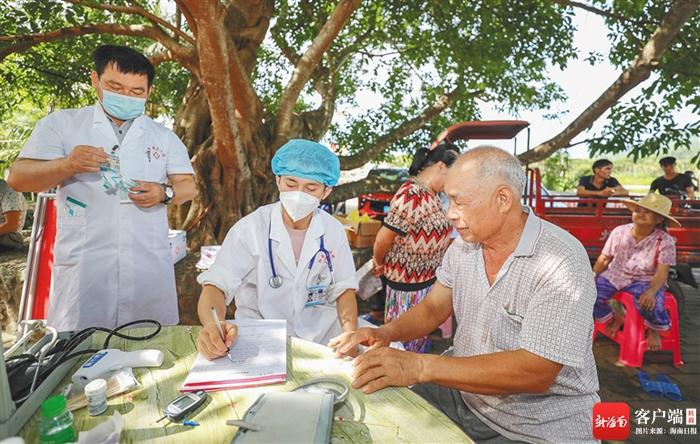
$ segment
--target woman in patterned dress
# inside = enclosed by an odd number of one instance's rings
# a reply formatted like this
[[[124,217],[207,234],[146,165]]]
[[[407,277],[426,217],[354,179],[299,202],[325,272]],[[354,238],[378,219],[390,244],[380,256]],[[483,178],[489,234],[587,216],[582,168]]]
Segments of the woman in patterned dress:
[[[374,275],[383,276],[386,283],[386,300],[385,323],[395,319],[421,301],[429,292],[435,281],[435,273],[449,244],[449,236],[452,226],[445,213],[438,193],[443,191],[448,168],[452,165],[459,155],[459,150],[454,144],[442,143],[431,149],[421,148],[415,155],[409,171],[411,178],[401,186],[391,201],[389,210],[377,235],[373,248]],[[426,336],[403,344],[406,350],[416,352],[427,352],[430,347],[430,341]]]

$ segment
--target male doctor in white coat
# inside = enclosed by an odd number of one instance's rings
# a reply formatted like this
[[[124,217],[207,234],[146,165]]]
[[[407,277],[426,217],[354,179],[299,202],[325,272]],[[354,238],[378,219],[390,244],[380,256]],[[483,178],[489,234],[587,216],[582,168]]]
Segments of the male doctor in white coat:
[[[179,319],[173,267],[168,240],[167,205],[184,203],[195,195],[193,170],[185,147],[175,134],[144,115],[145,104],[152,90],[154,67],[141,53],[126,47],[106,45],[94,50],[95,69],[90,76],[99,102],[86,108],[55,111],[39,121],[12,168],[8,181],[15,190],[38,192],[58,186],[56,201],[58,213],[51,290],[49,299],[48,324],[61,331],[81,329],[94,326],[109,328],[140,319],[154,319],[164,324],[176,324]]]
[[[272,160],[272,168],[280,195],[280,201],[260,208],[238,221],[229,231],[213,265],[197,279],[203,287],[198,304],[198,314],[203,327],[198,338],[197,348],[208,360],[224,355],[235,339],[237,331],[235,325],[222,323],[226,337],[224,342],[210,309],[215,308],[219,319],[224,319],[227,305],[236,300],[236,319],[287,319],[288,335],[323,344],[336,334],[357,330],[357,316],[355,267],[344,229],[339,221],[317,207],[326,198],[340,177],[339,159],[328,148],[315,142],[294,138],[278,150]]]

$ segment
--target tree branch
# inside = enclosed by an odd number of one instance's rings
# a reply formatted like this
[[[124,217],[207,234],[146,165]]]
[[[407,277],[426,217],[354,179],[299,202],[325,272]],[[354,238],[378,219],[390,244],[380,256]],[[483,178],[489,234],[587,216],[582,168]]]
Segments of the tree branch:
[[[151,13],[132,0],[129,1],[134,6],[124,6],[99,3],[83,0],[61,0],[64,2],[96,9],[114,12],[137,15],[147,19],[156,26],[160,27],[161,26],[166,28],[173,32],[175,35],[180,37],[192,44],[194,44],[194,39],[190,36],[165,20]]]
[[[570,148],[575,146],[592,142],[604,140],[603,139],[602,137],[593,137],[595,138],[591,138],[580,141],[579,142],[571,143],[561,148]]]
[[[342,202],[362,194],[372,192],[395,193],[402,184],[402,182],[396,182],[372,176],[360,180],[342,184],[334,187],[332,192],[324,202],[332,204]]]
[[[364,32],[351,44],[333,56],[334,61],[331,63],[330,70],[334,72],[337,72],[352,54],[362,47],[362,44],[370,37],[372,32],[374,29],[374,23],[373,21]]]
[[[273,40],[287,60],[294,66],[296,66],[300,58],[300,57],[287,43],[286,39],[281,36],[279,32],[282,22],[286,19],[286,14],[281,13],[277,18],[276,25],[270,29],[271,36]]]
[[[149,56],[149,60],[154,67],[162,63],[175,60],[175,58],[171,51],[165,50]]]
[[[243,67],[235,45],[236,44],[228,43],[228,59],[231,84],[234,90],[239,93],[234,95],[236,102],[236,108],[242,116],[249,121],[252,122],[258,119],[262,108],[262,104],[248,76]]]
[[[277,31],[279,25],[275,25],[271,30],[271,35],[273,40],[287,60],[294,66],[299,62],[300,56],[288,45],[286,41]]]
[[[335,104],[337,96],[337,77],[335,73],[331,72],[326,80],[319,80],[314,83],[314,88],[321,96],[322,102],[317,109],[303,113],[301,118],[305,128],[304,135],[310,139],[315,140],[320,140],[327,131],[332,121],[335,111]]]
[[[404,137],[412,133],[446,109],[460,94],[459,87],[441,97],[434,103],[417,116],[392,129],[389,133],[381,137],[372,145],[355,154],[347,156],[340,156],[341,169],[346,170],[353,169],[361,166],[381,153],[392,144]],[[470,95],[478,95],[480,91],[470,93]]]
[[[193,52],[191,48],[187,48],[176,43],[166,34],[157,28],[151,26],[110,24],[88,24],[64,28],[40,33],[12,36],[0,36],[0,41],[14,42],[0,49],[0,62],[10,54],[25,51],[36,45],[84,35],[105,33],[109,34],[135,36],[148,38],[158,42],[171,51],[176,60],[191,71],[196,73],[196,68],[193,64]]]
[[[518,156],[521,161],[525,163],[535,162],[546,158],[561,148],[567,146],[574,137],[591,126],[601,115],[614,105],[628,92],[644,81],[649,78],[652,70],[658,68],[660,58],[669,47],[678,34],[682,26],[690,19],[700,6],[700,0],[677,0],[671,7],[652,36],[642,49],[640,54],[637,58],[599,98],[595,101],[559,134],[529,151]]]
[[[613,19],[622,22],[628,22],[638,24],[648,24],[647,22],[634,19],[609,11],[605,10],[583,3],[575,1],[565,0],[552,0],[552,2],[563,6],[569,6],[582,9],[604,17]]]
[[[181,38],[185,40],[189,43],[193,45],[195,44],[194,38],[185,32],[178,26],[172,24],[166,20],[153,14],[140,5],[136,0],[129,0],[138,14],[152,22],[155,25],[163,26],[173,32],[175,36]]]
[[[281,95],[277,126],[274,142],[272,146],[274,150],[290,137],[290,130],[292,122],[292,115],[294,106],[304,86],[313,73],[315,68],[320,62],[323,55],[328,49],[347,21],[360,4],[360,0],[341,0],[312,43],[296,65],[291,78]]]
[[[76,77],[63,73],[54,72],[44,68],[29,64],[24,63],[17,61],[13,61],[11,62],[22,68],[34,70],[40,73],[50,76],[59,78],[73,82],[79,83],[81,82],[85,82],[85,78]]]
[[[182,14],[187,22],[189,28],[193,33],[195,40],[198,33],[198,28],[196,23],[190,11],[188,6],[186,5],[184,0],[175,0],[176,6],[177,4],[178,9]]]
[[[366,56],[372,58],[381,58],[393,55],[396,55],[404,53],[409,50],[408,49],[404,49],[402,50],[398,50],[377,54],[362,50],[358,51],[358,53]]]

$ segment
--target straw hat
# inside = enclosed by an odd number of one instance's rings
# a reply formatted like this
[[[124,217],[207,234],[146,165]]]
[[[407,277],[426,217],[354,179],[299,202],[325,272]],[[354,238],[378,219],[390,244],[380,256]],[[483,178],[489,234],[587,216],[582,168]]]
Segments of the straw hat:
[[[677,220],[669,215],[672,205],[672,201],[665,196],[655,193],[650,193],[638,201],[627,199],[622,199],[619,201],[623,203],[632,211],[638,206],[644,208],[661,216],[669,220],[675,227],[680,227],[681,225]]]

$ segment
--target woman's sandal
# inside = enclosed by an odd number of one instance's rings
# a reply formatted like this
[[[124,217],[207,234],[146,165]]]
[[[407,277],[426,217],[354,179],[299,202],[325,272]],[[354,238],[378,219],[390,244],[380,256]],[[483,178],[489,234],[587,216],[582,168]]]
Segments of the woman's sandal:
[[[640,371],[637,375],[638,379],[643,390],[647,393],[654,399],[661,399],[664,394],[664,390],[660,382],[655,381],[651,380],[649,376],[646,372]]]
[[[669,399],[673,401],[678,401],[682,400],[682,395],[678,385],[673,382],[670,378],[665,375],[659,374],[656,378],[656,382],[660,384],[662,390],[664,395]]]

